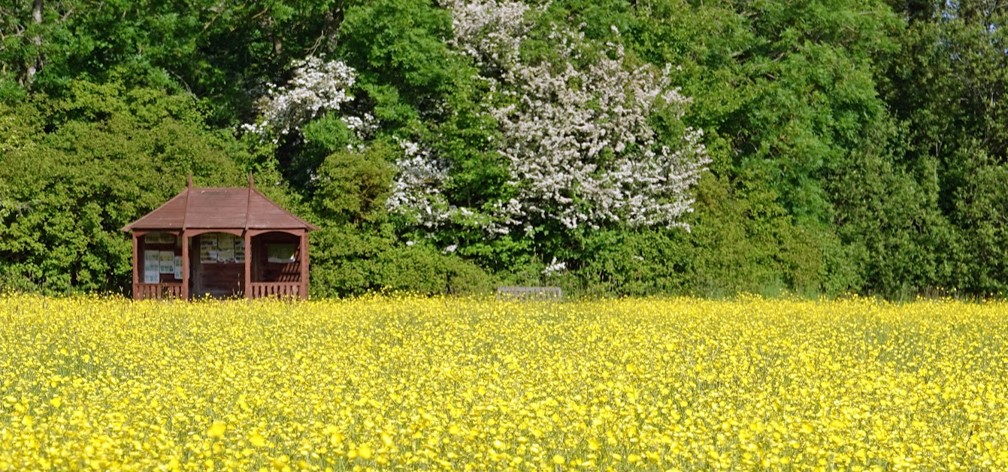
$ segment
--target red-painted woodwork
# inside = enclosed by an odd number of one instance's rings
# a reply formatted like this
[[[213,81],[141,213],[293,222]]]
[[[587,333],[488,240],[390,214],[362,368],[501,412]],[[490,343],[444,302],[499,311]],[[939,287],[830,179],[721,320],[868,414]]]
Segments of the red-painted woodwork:
[[[185,189],[160,207],[123,228],[133,234],[133,299],[189,298],[208,296],[223,298],[230,297],[288,297],[307,298],[309,269],[308,246],[308,232],[319,228],[290,213],[256,190],[251,175],[248,187],[192,187],[191,176]],[[200,240],[214,233],[224,233],[236,236],[236,243],[244,246],[245,262],[202,262],[200,255]],[[169,251],[182,258],[182,277],[177,279],[174,274],[159,274],[157,283],[144,283],[144,255],[147,250]],[[268,261],[267,247],[272,244],[289,244],[296,248],[295,261],[291,263],[277,263]],[[181,239],[181,243],[148,243],[147,236],[154,233],[169,233]]]

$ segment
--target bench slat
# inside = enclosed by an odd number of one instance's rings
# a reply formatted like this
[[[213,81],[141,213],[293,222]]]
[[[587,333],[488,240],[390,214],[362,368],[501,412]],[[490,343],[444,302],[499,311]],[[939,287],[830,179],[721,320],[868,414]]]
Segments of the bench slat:
[[[527,300],[558,300],[562,299],[562,290],[560,287],[546,286],[503,286],[497,288],[497,299]]]

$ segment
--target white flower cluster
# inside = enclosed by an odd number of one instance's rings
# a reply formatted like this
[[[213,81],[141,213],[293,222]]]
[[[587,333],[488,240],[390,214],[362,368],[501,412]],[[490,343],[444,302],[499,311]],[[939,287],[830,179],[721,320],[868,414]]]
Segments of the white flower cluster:
[[[583,35],[555,29],[551,38],[557,46],[555,59],[541,64],[522,61],[518,52],[529,28],[525,16],[529,8],[520,2],[493,0],[447,0],[445,5],[453,11],[454,47],[477,60],[496,94],[488,110],[501,128],[496,150],[508,160],[514,198],[495,203],[480,213],[450,205],[441,190],[449,179],[447,163],[412,143],[402,143],[405,157],[398,162],[400,173],[388,204],[389,210],[412,216],[428,229],[464,217],[490,233],[505,233],[523,229],[527,234],[545,221],[555,221],[568,228],[597,227],[606,224],[684,226],[680,218],[692,209],[691,190],[710,160],[702,143],[702,130],[689,128],[672,142],[656,135],[648,120],[657,112],[670,112],[680,119],[689,100],[671,86],[670,67],[660,70],[650,65],[632,66],[621,45],[608,45],[601,57],[588,60],[578,49],[587,45]]]
[[[412,141],[396,138],[404,154],[396,162],[398,173],[393,183],[392,192],[386,203],[387,210],[405,216],[415,224],[431,230],[435,229],[448,222],[486,229],[493,226],[487,215],[477,213],[468,208],[452,205],[441,191],[449,179],[448,164],[435,156],[431,151]],[[456,249],[450,246],[445,251],[452,252]]]
[[[528,25],[524,18],[529,7],[522,2],[487,0],[448,0],[446,5],[453,13],[453,29],[454,37],[449,43],[463,53],[471,57],[483,67],[499,68],[501,64],[511,65],[517,61],[521,41],[528,29]]]
[[[294,63],[294,74],[289,83],[283,86],[267,84],[267,94],[257,103],[262,117],[257,124],[245,126],[247,130],[262,134],[268,131],[274,131],[282,135],[295,131],[324,111],[339,111],[341,106],[354,98],[347,92],[355,84],[356,72],[342,61],[326,61],[317,57],[311,56],[305,59]],[[346,121],[355,132],[353,125],[358,124],[362,127],[367,125],[366,120]]]
[[[348,129],[354,133],[359,140],[363,140],[372,136],[378,129],[378,124],[377,120],[371,113],[365,112],[361,116],[349,115],[344,115],[342,118]],[[354,145],[348,145],[348,150],[352,150]]]
[[[528,216],[558,221],[569,228],[619,222],[632,226],[679,225],[681,216],[690,210],[693,202],[688,191],[697,181],[709,159],[701,140],[702,130],[688,129],[675,149],[659,144],[648,120],[656,106],[670,107],[680,117],[688,99],[671,87],[668,71],[657,71],[653,66],[628,67],[622,47],[615,47],[614,58],[601,57],[582,72],[574,68],[577,51],[569,42],[583,38],[556,33],[563,65],[560,69],[551,64],[519,65],[508,71],[505,80],[512,104],[492,109],[492,113],[500,125],[503,136],[499,150],[510,161],[511,176],[522,205],[510,210],[521,212],[509,216],[516,221]]]
[[[448,220],[452,211],[441,190],[448,175],[447,166],[432,155],[430,151],[423,149],[415,142],[403,140],[397,140],[404,155],[395,162],[399,172],[393,184],[392,193],[386,203],[387,208],[391,211],[406,215],[412,218],[414,222],[427,228],[433,228]]]
[[[558,260],[554,256],[552,260],[541,272],[544,276],[551,276],[559,274],[566,270],[566,263]]]

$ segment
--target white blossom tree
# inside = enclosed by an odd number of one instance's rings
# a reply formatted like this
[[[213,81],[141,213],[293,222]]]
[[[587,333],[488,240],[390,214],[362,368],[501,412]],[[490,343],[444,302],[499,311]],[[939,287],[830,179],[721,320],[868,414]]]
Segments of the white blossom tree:
[[[449,0],[446,6],[453,12],[453,46],[476,61],[495,93],[486,111],[497,120],[500,135],[496,151],[508,161],[513,198],[498,202],[479,220],[489,232],[532,231],[536,225],[555,221],[567,228],[621,224],[632,226],[685,226],[681,217],[693,208],[690,192],[709,160],[701,140],[703,131],[687,127],[680,137],[657,136],[649,121],[655,113],[668,113],[680,120],[689,99],[671,86],[670,69],[631,63],[621,45],[607,45],[599,58],[587,58],[581,50],[588,43],[581,34],[555,28],[550,39],[557,47],[555,59],[529,63],[518,54],[529,26],[525,17],[530,8],[519,2],[491,0]],[[472,216],[474,210],[451,207],[438,188],[450,180],[449,168],[431,152],[417,152],[400,162],[400,174],[388,206],[394,211],[413,215],[429,214],[425,226],[450,221],[454,215]],[[438,206],[410,195],[437,195]],[[438,178],[416,179],[417,173]]]
[[[675,148],[659,142],[648,120],[657,107],[668,107],[680,119],[688,99],[670,86],[668,71],[658,71],[652,66],[628,67],[623,48],[616,45],[613,58],[602,56],[582,72],[573,66],[577,49],[569,45],[570,37],[556,32],[562,63],[559,68],[547,63],[534,65],[520,64],[507,72],[505,93],[513,99],[509,105],[492,108],[492,113],[499,122],[503,136],[499,151],[511,162],[512,184],[517,188],[519,204],[504,208],[515,221],[531,216],[558,221],[570,229],[585,224],[592,226],[621,222],[631,226],[681,225],[681,216],[690,210],[693,201],[688,192],[709,160],[701,141],[702,131],[688,128]]]
[[[280,86],[271,83],[267,85],[267,94],[258,101],[257,108],[261,114],[258,123],[246,126],[247,130],[259,133],[273,132],[283,135],[298,130],[305,124],[327,111],[339,112],[342,105],[354,99],[349,92],[356,80],[356,72],[342,61],[325,61],[318,57],[310,56],[293,64],[293,76],[287,84]],[[344,120],[350,128],[366,126],[366,118],[355,117],[351,116]]]
[[[429,150],[424,150],[416,143],[399,139],[399,146],[403,151],[403,157],[397,160],[398,176],[393,184],[393,190],[386,205],[411,218],[413,222],[429,229],[439,226],[447,220],[455,209],[451,207],[442,192],[444,181],[448,178],[447,165],[435,158]]]
[[[529,28],[529,23],[524,19],[529,6],[520,2],[489,0],[449,0],[446,6],[452,11],[453,17],[452,23],[454,36],[449,42],[456,49],[474,59],[481,67],[496,69],[511,67],[517,62],[521,43]]]

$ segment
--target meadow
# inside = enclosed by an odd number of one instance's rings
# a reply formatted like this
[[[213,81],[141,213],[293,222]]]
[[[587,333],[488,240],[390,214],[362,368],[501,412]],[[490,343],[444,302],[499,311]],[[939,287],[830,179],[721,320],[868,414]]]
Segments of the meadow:
[[[834,301],[643,299],[534,303],[452,298],[384,297],[303,302],[247,301],[180,303],[134,302],[116,298],[52,298],[0,295],[0,470],[693,470],[697,469],[878,470],[1007,470],[1008,459],[1008,304],[937,301],[897,304],[860,299]]]

